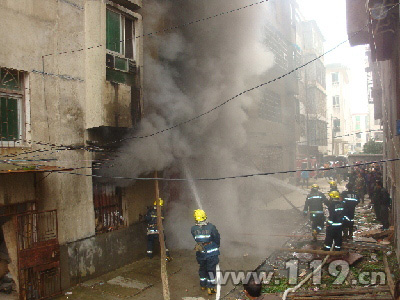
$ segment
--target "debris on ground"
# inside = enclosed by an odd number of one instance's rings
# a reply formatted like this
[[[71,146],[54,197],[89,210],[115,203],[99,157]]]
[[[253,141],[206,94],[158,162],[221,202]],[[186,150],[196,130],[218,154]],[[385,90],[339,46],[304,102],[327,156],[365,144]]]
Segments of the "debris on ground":
[[[382,230],[376,221],[375,216],[367,200],[365,205],[357,208],[356,213],[356,229],[352,238],[344,241],[341,253],[333,253],[327,262],[317,274],[294,293],[289,293],[287,299],[294,300],[317,299],[333,300],[338,299],[374,299],[387,300],[392,299],[393,283],[400,279],[400,271],[395,253],[391,244],[393,237],[393,228]],[[323,244],[324,237],[321,233],[316,241],[312,241],[308,233],[312,230],[308,224],[296,232],[286,244],[267,259],[263,265],[259,267],[258,271],[267,271],[274,270],[274,275],[269,282],[264,282],[263,289],[263,299],[282,299],[283,292],[288,288],[292,288],[312,272],[328,253],[320,250]]]

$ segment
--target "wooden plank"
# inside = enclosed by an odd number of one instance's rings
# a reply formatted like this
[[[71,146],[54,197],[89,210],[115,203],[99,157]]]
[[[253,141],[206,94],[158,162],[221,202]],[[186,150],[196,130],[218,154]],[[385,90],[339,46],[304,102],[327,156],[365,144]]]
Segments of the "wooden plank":
[[[386,278],[387,276],[387,282],[390,288],[390,292],[394,299],[395,284],[391,275],[391,273],[387,258],[386,254],[384,254],[383,259],[384,264],[385,268]]]

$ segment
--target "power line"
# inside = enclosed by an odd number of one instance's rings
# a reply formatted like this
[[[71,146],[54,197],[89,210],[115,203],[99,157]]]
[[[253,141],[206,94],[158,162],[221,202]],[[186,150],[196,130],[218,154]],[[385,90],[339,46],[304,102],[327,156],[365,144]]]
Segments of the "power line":
[[[203,113],[185,121],[183,121],[174,125],[152,133],[147,135],[139,136],[132,136],[128,137],[118,140],[107,143],[102,146],[106,146],[121,142],[132,139],[139,139],[151,137],[160,134],[196,120],[218,109],[226,104],[242,95],[272,83],[281,79],[299,70],[316,61],[324,56],[329,53],[333,51],[348,41],[351,38],[348,38],[329,50],[302,65],[297,67],[286,73],[269,81],[248,89],[232,97],[211,109]],[[34,142],[40,144],[45,145],[45,144],[56,147],[72,147],[74,146],[57,145],[49,143]],[[352,37],[360,33],[366,27],[370,24],[369,23],[357,31],[350,35]],[[238,10],[257,4],[270,1],[268,0],[259,2],[237,9]],[[396,4],[396,5],[386,11],[389,11],[400,4]],[[99,150],[101,146],[96,146]],[[71,149],[64,149],[67,150],[73,150]],[[222,13],[218,15],[225,14]]]
[[[337,169],[341,169],[364,166],[369,165],[376,164],[380,164],[389,162],[400,161],[400,158],[395,158],[393,159],[388,159],[377,161],[367,162],[350,165],[334,167],[323,168],[317,169],[305,169],[284,171],[270,172],[255,173],[239,175],[232,176],[218,177],[213,177],[185,178],[150,178],[136,177],[114,176],[109,176],[90,174],[86,174],[78,173],[67,171],[49,171],[43,170],[43,172],[48,172],[80,176],[96,178],[103,178],[121,180],[127,180],[150,181],[158,180],[163,181],[179,181],[183,182],[190,181],[218,181],[232,179],[248,178],[253,177],[275,175],[284,174],[288,174],[300,172],[312,172],[325,171]],[[5,163],[11,164],[17,166],[21,166],[12,162],[2,161]],[[87,167],[82,167],[78,168],[69,168],[75,170],[85,169]]]
[[[134,38],[120,40],[119,43],[126,41],[130,41],[136,39],[147,37],[155,35],[176,29],[182,28],[212,19],[232,13],[261,4],[268,2],[270,0],[265,0],[257,2],[248,5],[227,11],[223,12],[207,17],[199,19],[178,25],[170,27],[157,31],[145,34],[139,36],[135,36]],[[88,50],[105,46],[104,44],[100,44],[91,47],[74,50],[60,52],[43,55],[43,57],[66,54],[71,53],[80,52],[86,50]]]

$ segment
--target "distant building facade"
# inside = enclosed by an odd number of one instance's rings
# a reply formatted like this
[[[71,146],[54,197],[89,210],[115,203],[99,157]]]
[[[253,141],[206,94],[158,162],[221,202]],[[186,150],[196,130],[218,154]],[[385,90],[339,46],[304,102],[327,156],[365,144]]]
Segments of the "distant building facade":
[[[349,93],[349,85],[348,70],[345,66],[338,64],[331,64],[326,66],[327,90],[327,112],[328,134],[327,142],[328,140],[327,154],[337,156],[347,155],[349,151],[353,151],[350,144],[351,138],[352,122]]]
[[[319,27],[315,21],[302,21],[300,27],[301,29],[300,34],[302,49],[302,62],[305,63],[310,61],[316,59],[313,63],[308,65],[299,71],[300,77],[299,92],[298,96],[299,102],[300,136],[297,149],[297,155],[302,158],[313,157],[320,159],[325,152],[328,144],[327,139],[326,99],[326,71],[323,58],[316,58],[325,52],[323,46],[324,39]]]

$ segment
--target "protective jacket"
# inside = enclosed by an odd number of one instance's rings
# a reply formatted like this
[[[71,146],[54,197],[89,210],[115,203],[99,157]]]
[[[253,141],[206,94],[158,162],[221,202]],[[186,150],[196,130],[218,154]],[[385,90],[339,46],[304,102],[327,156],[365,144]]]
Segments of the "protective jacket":
[[[157,227],[157,206],[153,206],[155,207],[150,207],[147,212],[145,218],[146,223],[147,221],[147,234],[157,234],[159,233]],[[164,214],[162,209],[161,211],[161,217],[162,221],[164,218]]]
[[[310,212],[310,214],[323,214],[323,203],[328,200],[327,199],[325,195],[321,192],[317,191],[311,191],[308,195],[305,204],[304,209],[304,213]]]
[[[328,208],[329,213],[328,224],[330,226],[336,227],[340,227],[343,225],[344,215],[344,205],[342,201],[341,201],[329,200],[331,201],[326,201],[325,203]]]
[[[360,201],[358,195],[354,192],[349,190],[347,191],[342,192],[341,196],[343,200],[344,212],[344,220],[347,222],[354,222],[354,219],[355,209],[357,205]]]
[[[196,254],[197,259],[204,260],[209,258],[220,254],[219,250],[220,244],[220,235],[218,231],[215,226],[211,223],[206,223],[203,225],[197,224],[192,227],[191,230],[192,235],[199,246],[198,250]]]

